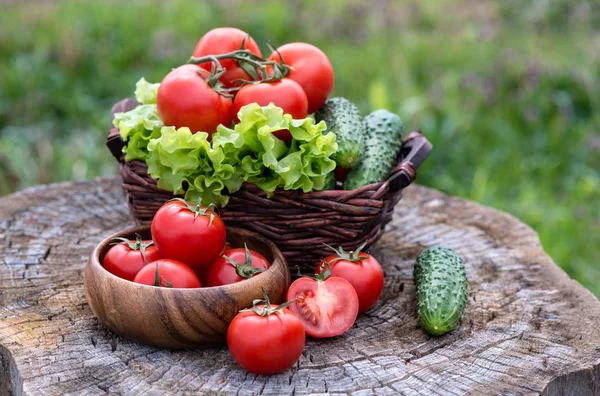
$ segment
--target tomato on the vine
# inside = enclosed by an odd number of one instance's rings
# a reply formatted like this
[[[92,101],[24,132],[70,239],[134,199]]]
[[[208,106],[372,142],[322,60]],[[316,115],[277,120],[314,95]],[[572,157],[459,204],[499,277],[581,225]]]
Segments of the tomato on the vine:
[[[197,288],[201,287],[201,283],[192,269],[183,263],[169,259],[160,259],[147,265],[138,272],[133,281],[137,283],[153,286],[175,288]]]
[[[380,264],[375,258],[368,254],[361,251],[366,243],[354,251],[346,252],[341,247],[337,249],[332,249],[337,253],[322,260],[330,266],[331,275],[345,279],[353,286],[357,294],[359,301],[359,313],[368,311],[378,300],[382,293],[384,285],[384,275]],[[317,265],[316,273],[323,272],[325,264]]]
[[[167,257],[184,263],[191,267],[209,266],[223,250],[226,238],[226,232],[224,223],[218,215],[210,209],[197,204],[193,205],[181,199],[174,199],[162,205],[156,213],[151,225],[151,232],[156,246],[163,257]]]
[[[232,121],[233,115],[232,99],[223,96],[216,91],[211,84],[215,83],[209,72],[194,65],[188,63],[173,70],[162,80],[158,90],[156,102],[159,115],[165,126],[184,127],[189,127],[192,133],[205,132],[210,135],[215,132],[219,124],[229,127]]]
[[[245,44],[243,48],[258,56],[262,57],[260,49],[254,40],[245,32],[236,28],[228,27],[216,28],[206,33],[198,42],[193,52],[193,57],[202,57],[210,55],[219,55],[229,53],[237,50],[242,49],[242,43]],[[218,80],[226,87],[233,87],[240,84],[235,80],[251,80],[251,76],[239,64],[235,59],[224,59],[220,61],[221,65],[226,71]],[[200,63],[200,67],[208,71],[212,68],[212,62]]]
[[[238,248],[229,250],[216,259],[211,266],[207,278],[207,286],[219,286],[243,281],[261,273],[270,267],[268,260],[259,253],[246,248]]]
[[[256,374],[274,374],[279,373],[293,366],[301,355],[305,344],[305,330],[301,321],[285,306],[289,304],[271,305],[265,293],[265,299],[255,303],[252,309],[244,310],[237,314],[231,322],[227,332],[227,341],[228,347],[234,359],[243,369]]]
[[[312,113],[318,110],[326,101],[333,88],[334,82],[334,74],[332,65],[325,53],[318,48],[310,44],[298,42],[283,45],[271,54],[268,60],[280,63],[282,58],[284,63],[291,68],[286,77],[295,81],[302,87],[306,94],[308,101],[308,113]]]
[[[314,279],[306,277],[300,278],[293,282],[287,292],[287,301],[294,301],[290,306],[290,310],[303,322],[307,334],[316,338],[323,338],[336,336],[344,333],[354,324],[358,314],[359,301],[355,289],[347,280],[339,277],[329,277],[329,267]]]
[[[234,119],[239,123],[238,112],[242,107],[251,103],[256,103],[262,106],[267,106],[270,102],[283,109],[284,113],[291,114],[294,119],[303,119],[307,117],[308,113],[308,102],[305,92],[299,84],[292,80],[285,78],[278,81],[253,84],[249,84],[241,88],[236,94],[233,105]],[[292,137],[288,129],[274,132],[275,136],[284,141],[289,141]]]
[[[114,238],[120,242],[111,247],[104,257],[102,264],[105,269],[111,273],[121,278],[132,281],[140,270],[148,263],[157,260],[161,257],[156,247],[151,240],[143,240],[141,236],[137,233],[135,242],[124,238]]]

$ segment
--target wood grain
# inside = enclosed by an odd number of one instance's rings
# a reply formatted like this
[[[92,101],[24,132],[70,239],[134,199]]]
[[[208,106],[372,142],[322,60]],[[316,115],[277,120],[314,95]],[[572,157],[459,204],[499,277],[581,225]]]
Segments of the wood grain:
[[[259,235],[246,230],[231,227],[227,227],[227,241],[234,247],[243,247],[246,243],[248,248],[260,253],[272,264],[268,270],[243,282],[217,287],[191,289],[165,288],[142,285],[127,281],[109,273],[100,264],[110,248],[113,238],[117,237],[135,239],[135,233],[141,234],[144,239],[151,239],[150,226],[139,226],[121,231],[103,240],[94,250],[90,256],[84,274],[84,292],[91,309],[100,321],[115,333],[125,338],[146,344],[173,349],[194,348],[225,344],[228,325],[234,317],[241,309],[250,308],[254,299],[263,299],[263,289],[275,305],[284,302],[290,282],[290,273],[285,259],[279,250],[273,243]]]
[[[105,394],[150,395],[178,394],[269,395],[338,394],[369,395],[373,394],[440,395],[468,394],[545,395],[595,395],[600,390],[600,304],[594,296],[570,279],[545,254],[534,231],[507,214],[414,185],[408,188],[386,232],[372,252],[384,266],[386,281],[383,296],[372,310],[360,316],[356,324],[344,335],[328,340],[309,340],[297,365],[284,373],[271,377],[248,374],[234,364],[226,348],[178,351],[146,346],[119,338],[97,321],[85,300],[83,290],[83,269],[91,250],[104,238],[132,223],[117,179],[37,187],[0,199],[0,394],[55,395]],[[440,242],[455,249],[464,257],[469,280],[469,302],[458,330],[435,339],[418,327],[412,271],[414,260],[422,249]]]

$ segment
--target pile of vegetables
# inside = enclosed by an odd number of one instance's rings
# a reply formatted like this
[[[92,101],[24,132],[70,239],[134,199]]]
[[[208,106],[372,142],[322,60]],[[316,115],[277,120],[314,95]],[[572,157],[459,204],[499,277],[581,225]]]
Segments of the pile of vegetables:
[[[363,117],[356,106],[345,98],[328,98],[335,82],[331,62],[321,50],[307,43],[291,43],[272,49],[269,57],[264,59],[258,46],[248,34],[233,28],[218,28],[206,33],[197,44],[188,63],[174,69],[157,85],[142,79],[136,85],[135,96],[140,105],[132,110],[114,115],[114,123],[125,143],[125,161],[143,160],[160,188],[186,197],[168,202],[157,211],[151,226],[153,241],[121,241],[107,253],[103,265],[107,270],[125,279],[158,287],[210,287],[245,281],[266,271],[272,265],[261,255],[246,248],[231,248],[225,242],[225,225],[209,205],[226,206],[230,195],[238,191],[245,182],[255,184],[270,196],[276,189],[310,191],[340,188],[350,190],[385,180],[396,163],[402,144],[403,123],[396,114],[380,109]],[[322,259],[311,276],[303,276],[294,281],[287,292],[287,302],[279,306],[271,304],[267,295],[237,315],[228,327],[227,342],[233,358],[246,370],[260,374],[278,373],[294,365],[302,353],[306,337],[323,338],[341,335],[353,326],[359,313],[366,312],[376,304],[383,290],[385,276],[377,259],[362,251],[363,246],[354,252],[332,247],[333,254]],[[417,260],[414,277],[417,288],[418,312],[423,328],[433,335],[441,335],[453,329],[462,315],[466,304],[467,281],[462,259],[449,248],[435,247],[424,251]],[[284,339],[286,348],[272,348]]]
[[[385,180],[394,165],[401,148],[402,124],[397,115],[381,110],[372,113],[363,119],[357,107],[345,98],[328,98],[334,83],[334,70],[326,54],[313,45],[305,43],[291,43],[272,49],[269,57],[264,59],[258,46],[248,34],[235,28],[217,28],[208,32],[200,39],[188,63],[170,71],[160,83],[151,84],[142,78],[136,85],[135,96],[140,105],[130,111],[116,114],[113,122],[125,144],[125,161],[142,160],[148,165],[148,173],[157,180],[158,187],[184,197],[191,202],[199,200],[205,205],[226,206],[230,195],[239,190],[244,182],[255,184],[270,196],[276,189],[310,191],[336,188],[336,177],[346,190]]]
[[[247,371],[262,374],[274,374],[290,368],[300,357],[304,348],[306,335],[316,338],[327,338],[341,335],[353,326],[359,314],[369,311],[380,298],[384,285],[384,274],[380,264],[373,256],[361,251],[364,245],[354,251],[347,252],[340,248],[331,248],[333,254],[324,258],[316,267],[313,276],[301,276],[292,283],[287,291],[286,302],[280,305],[271,304],[265,292],[263,300],[255,300],[252,308],[240,311],[231,322],[227,334],[228,346],[234,359]],[[155,287],[195,288],[219,286],[241,282],[261,274],[272,265],[261,253],[246,248],[232,248],[226,241],[226,229],[220,217],[209,208],[179,199],[175,199],[164,204],[158,211],[151,225],[152,240],[143,241],[139,235],[136,241],[119,238],[105,256],[102,265],[106,270],[126,280]],[[462,259],[450,248],[435,246],[423,251],[416,261],[414,277],[417,288],[418,312],[422,327],[432,335],[441,335],[452,330],[461,318],[467,301],[467,279]],[[286,339],[286,348],[271,348],[281,339]]]

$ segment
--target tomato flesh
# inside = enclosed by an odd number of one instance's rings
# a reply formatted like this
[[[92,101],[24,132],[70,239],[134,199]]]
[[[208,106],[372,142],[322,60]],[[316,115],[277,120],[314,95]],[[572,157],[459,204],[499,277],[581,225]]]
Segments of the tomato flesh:
[[[355,262],[342,260],[336,255],[328,256],[324,261],[330,264],[331,276],[340,277],[348,281],[354,288],[357,294],[359,301],[359,313],[366,312],[375,305],[382,293],[384,285],[384,275],[380,264],[375,258],[364,252],[361,252],[357,255],[365,259]],[[317,273],[324,264],[320,264],[317,268]]]
[[[296,300],[289,308],[292,312],[298,316],[303,323],[307,334],[316,338],[333,337],[344,333],[353,325],[357,317],[359,302],[356,292],[350,283],[344,279],[337,277],[329,277],[324,282],[308,278],[300,278],[293,282],[288,291],[287,296],[287,301]]]

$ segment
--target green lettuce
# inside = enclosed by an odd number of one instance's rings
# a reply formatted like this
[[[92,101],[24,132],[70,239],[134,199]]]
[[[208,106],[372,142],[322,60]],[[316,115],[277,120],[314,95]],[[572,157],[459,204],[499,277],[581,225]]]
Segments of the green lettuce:
[[[136,99],[143,104],[128,112],[115,114],[114,122],[126,144],[124,150],[127,161],[137,159],[145,161],[148,166],[148,173],[157,180],[158,187],[176,194],[185,194],[186,199],[195,201],[199,200],[205,205],[212,203],[222,206],[227,205],[230,195],[239,190],[244,182],[255,184],[271,196],[276,189],[311,191],[324,189],[330,185],[331,177],[336,165],[330,157],[337,149],[335,133],[322,134],[326,127],[324,122],[317,123],[311,118],[296,120],[272,104],[263,108],[256,103],[245,106],[238,113],[239,123],[230,128],[220,125],[209,142],[209,135],[203,132],[193,134],[188,127],[177,128],[163,125],[156,109],[156,94],[159,84],[151,84],[143,79],[136,84]],[[272,133],[287,128],[294,139],[288,145],[276,138]]]

